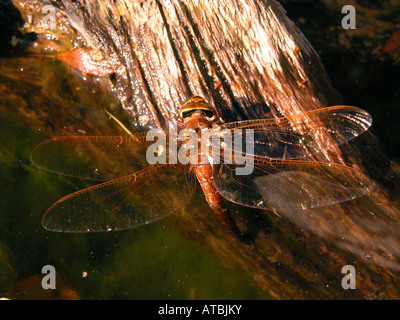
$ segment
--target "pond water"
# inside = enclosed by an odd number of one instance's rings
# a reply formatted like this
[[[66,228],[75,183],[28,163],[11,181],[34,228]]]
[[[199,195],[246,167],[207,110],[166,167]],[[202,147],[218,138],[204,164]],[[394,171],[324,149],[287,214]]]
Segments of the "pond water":
[[[138,299],[203,299],[207,298],[230,299],[255,299],[268,298],[267,294],[254,285],[250,277],[237,268],[229,265],[211,253],[190,242],[172,230],[162,221],[134,230],[111,233],[91,234],[69,234],[55,233],[44,230],[41,225],[41,218],[47,208],[58,199],[87,185],[79,179],[66,178],[41,171],[30,164],[30,154],[34,147],[46,138],[38,129],[34,129],[26,123],[22,123],[12,111],[19,109],[20,100],[11,98],[3,104],[0,120],[0,164],[0,184],[2,188],[0,200],[0,295],[5,297],[32,298],[46,297],[34,290],[39,284],[34,278],[26,279],[39,274],[45,264],[55,266],[60,286],[60,292],[54,293],[52,297],[68,297],[69,288],[76,290],[76,294],[82,298],[105,299],[115,298]],[[50,60],[32,59],[31,63],[53,68],[59,66],[57,62]],[[3,74],[0,78],[0,82],[10,91],[13,86],[12,81]],[[19,92],[38,98],[31,88],[20,88]],[[21,61],[15,58],[16,70]],[[22,86],[27,84],[24,80],[19,79]],[[27,102],[34,103],[30,98],[26,97]]]

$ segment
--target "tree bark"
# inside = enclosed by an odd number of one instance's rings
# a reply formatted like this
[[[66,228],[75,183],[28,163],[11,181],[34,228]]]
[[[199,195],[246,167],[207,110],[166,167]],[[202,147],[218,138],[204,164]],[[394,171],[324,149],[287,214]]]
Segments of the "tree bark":
[[[58,23],[64,25],[64,34],[58,34],[59,40],[66,37],[76,44],[100,50],[115,71],[115,75],[102,81],[102,87],[110,87],[138,131],[152,127],[166,128],[168,121],[177,119],[180,106],[193,95],[200,95],[213,104],[225,122],[243,119],[286,116],[341,103],[340,95],[333,88],[316,52],[294,23],[288,19],[282,6],[274,0],[168,0],[160,1],[110,0],[90,1],[54,0],[50,3],[57,7],[60,14]],[[377,182],[378,188],[371,195],[341,204],[295,212],[264,212],[232,205],[237,220],[243,219],[242,225],[255,235],[254,241],[245,245],[223,229],[199,194],[192,204],[183,212],[169,218],[171,226],[188,238],[216,253],[228,262],[240,266],[252,276],[257,284],[277,299],[327,298],[399,298],[400,294],[397,284],[400,254],[399,221],[400,213],[389,189],[398,182],[398,169],[389,163],[377,169],[382,160],[372,136],[366,135],[357,141],[338,150],[339,161],[346,161],[369,173]],[[65,130],[61,121],[49,117],[45,111],[34,116],[51,135],[70,133],[81,126],[83,131],[107,134],[110,130],[95,122],[89,123],[68,109],[62,118],[73,126]],[[357,290],[343,290],[341,269],[346,265],[355,265],[357,272]],[[25,16],[33,9],[15,0],[15,4]],[[321,146],[328,142],[321,137]],[[47,125],[44,118],[53,125]]]

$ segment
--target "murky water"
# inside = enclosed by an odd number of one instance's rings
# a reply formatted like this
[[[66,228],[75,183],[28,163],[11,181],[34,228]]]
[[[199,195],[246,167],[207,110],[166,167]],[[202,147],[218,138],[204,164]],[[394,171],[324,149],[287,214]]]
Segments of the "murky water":
[[[42,172],[30,164],[29,156],[35,146],[47,137],[27,123],[21,122],[18,114],[13,114],[13,110],[18,110],[20,100],[10,98],[9,101],[2,100],[2,113],[0,119],[0,160],[1,164],[0,177],[1,192],[0,203],[0,296],[39,298],[43,297],[43,292],[38,293],[33,289],[41,283],[25,279],[40,274],[44,265],[53,265],[56,269],[60,282],[59,292],[53,294],[54,297],[65,296],[66,288],[74,289],[81,298],[176,299],[203,299],[207,298],[230,299],[268,299],[268,295],[254,285],[250,277],[237,268],[228,265],[211,253],[186,240],[175,232],[162,221],[135,230],[111,233],[91,234],[65,234],[48,232],[41,227],[41,218],[46,209],[58,199],[88,185],[78,179],[67,178]],[[56,68],[59,64],[51,60],[46,61],[31,59],[32,64],[38,63],[49,68]],[[11,80],[3,74],[1,78],[1,84],[9,90],[9,95],[13,96]],[[36,99],[40,99],[40,93],[35,95],[30,87],[24,91]],[[18,64],[22,62],[16,58],[14,70],[18,70]],[[22,86],[28,86],[28,81],[20,79]],[[29,293],[16,295],[24,290]],[[33,103],[29,96],[26,101]]]

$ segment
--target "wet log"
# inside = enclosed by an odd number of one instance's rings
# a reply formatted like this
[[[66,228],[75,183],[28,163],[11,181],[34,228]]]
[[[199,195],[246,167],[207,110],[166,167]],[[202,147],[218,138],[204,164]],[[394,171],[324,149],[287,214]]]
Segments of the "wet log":
[[[99,50],[115,71],[114,76],[102,80],[102,86],[111,90],[121,103],[135,130],[145,130],[152,127],[166,128],[169,120],[177,120],[180,106],[192,95],[201,95],[216,107],[222,119],[227,122],[243,119],[286,116],[341,103],[341,98],[332,86],[317,54],[300,30],[288,19],[282,6],[274,0],[170,0],[160,1],[110,0],[90,1],[54,0],[49,2],[57,8],[59,22],[65,26],[63,37],[68,37],[77,45]],[[331,298],[400,298],[400,292],[397,285],[400,257],[399,219],[400,215],[394,189],[398,182],[398,169],[381,156],[372,135],[366,135],[359,140],[341,147],[335,160],[350,163],[371,176],[379,186],[371,195],[336,205],[292,212],[264,212],[231,205],[231,209],[240,225],[254,235],[254,240],[246,245],[222,228],[199,193],[193,203],[183,212],[168,218],[171,226],[179,233],[214,252],[231,264],[238,265],[249,273],[258,285],[278,299]],[[61,119],[68,120],[68,128],[42,110],[33,116],[51,135],[72,133],[80,128],[88,133],[109,133],[108,129],[99,130],[95,122],[90,123],[68,109]],[[341,268],[346,265],[355,265],[357,272],[357,290],[343,290]],[[35,8],[16,0],[15,4],[25,15]],[[320,143],[321,148],[330,141],[322,136]],[[331,155],[324,153],[325,160],[330,160]]]

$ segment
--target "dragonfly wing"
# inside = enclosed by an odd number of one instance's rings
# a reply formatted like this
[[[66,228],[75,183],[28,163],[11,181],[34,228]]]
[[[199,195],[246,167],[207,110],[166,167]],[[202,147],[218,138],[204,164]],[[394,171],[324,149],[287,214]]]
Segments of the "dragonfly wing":
[[[157,165],[122,178],[107,182],[76,192],[61,199],[51,206],[44,215],[42,223],[45,228],[52,231],[65,232],[89,232],[119,230],[131,229],[160,219],[171,213],[178,211],[183,208],[185,203],[191,199],[194,191],[189,182],[190,177],[187,173],[187,167],[176,165]]]
[[[146,142],[146,137],[144,133],[130,136],[67,136],[54,138],[44,142],[36,147],[31,154],[31,161],[38,167],[44,170],[63,175],[100,181],[105,181],[129,175],[130,173],[141,170],[149,164],[146,161],[146,150],[152,142]]]
[[[312,161],[278,160],[268,160],[260,158],[255,158],[251,174],[240,175],[236,169],[241,167],[235,165],[222,163],[213,165],[213,176],[217,190],[225,198],[235,203],[256,208],[265,209],[274,208],[278,210],[289,209],[301,209],[318,207],[355,199],[369,193],[374,187],[373,182],[362,173],[354,168],[337,164]]]
[[[275,119],[260,119],[234,122],[222,125],[216,128],[223,140],[230,137],[234,140],[235,134],[240,142],[244,152],[244,146],[250,142],[253,142],[254,148],[254,154],[261,157],[266,157],[276,159],[299,159],[312,158],[312,155],[318,153],[321,147],[314,138],[330,136],[334,144],[339,145],[344,143],[358,136],[362,133],[368,130],[372,123],[372,118],[367,112],[359,108],[348,106],[334,106],[303,113],[303,114]],[[253,131],[254,135],[251,140],[245,141],[245,138],[251,137],[245,132],[249,129]],[[218,153],[223,153],[225,149],[231,151],[228,143],[228,148],[217,150]],[[328,142],[322,147],[329,148]]]

